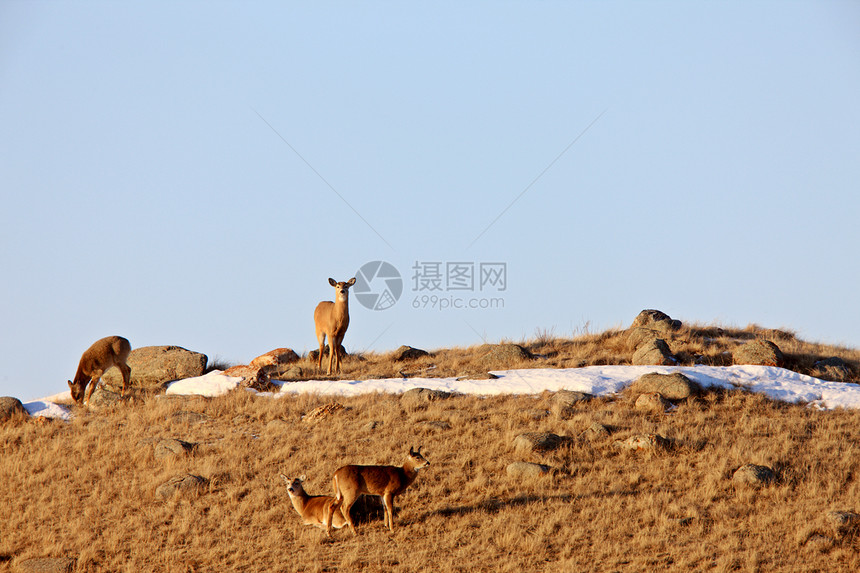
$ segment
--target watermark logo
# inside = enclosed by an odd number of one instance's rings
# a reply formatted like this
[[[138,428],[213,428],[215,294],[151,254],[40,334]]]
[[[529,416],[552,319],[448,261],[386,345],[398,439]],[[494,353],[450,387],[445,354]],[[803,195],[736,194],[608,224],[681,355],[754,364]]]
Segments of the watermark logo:
[[[365,307],[371,310],[386,310],[392,307],[401,297],[403,290],[403,281],[399,272],[392,264],[384,261],[373,261],[362,265],[356,274],[356,283],[353,289],[356,299]]]

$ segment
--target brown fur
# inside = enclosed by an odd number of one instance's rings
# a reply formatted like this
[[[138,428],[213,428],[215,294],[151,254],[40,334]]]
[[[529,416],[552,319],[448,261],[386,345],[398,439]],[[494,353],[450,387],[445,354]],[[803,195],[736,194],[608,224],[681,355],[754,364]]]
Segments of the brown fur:
[[[331,286],[335,287],[336,293],[335,302],[327,301],[320,302],[315,309],[314,316],[316,336],[319,343],[318,370],[322,370],[322,359],[327,335],[329,340],[329,362],[327,374],[332,375],[333,367],[336,373],[340,373],[340,348],[349,324],[348,299],[348,289],[355,284],[355,277],[345,282],[336,282],[333,278],[328,279]]]
[[[347,465],[338,469],[333,476],[333,484],[335,492],[335,503],[330,506],[329,511],[328,524],[332,521],[331,516],[335,510],[339,509],[354,535],[357,535],[353,521],[350,515],[350,508],[362,494],[381,496],[385,511],[385,523],[393,533],[394,497],[403,493],[416,478],[419,470],[430,463],[420,454],[420,445],[417,451],[410,448],[409,456],[402,467],[390,466],[375,466]]]
[[[281,477],[287,486],[287,490],[294,508],[303,519],[304,525],[312,525],[324,530],[330,535],[329,521],[335,529],[339,529],[345,525],[346,521],[340,513],[329,512],[330,508],[335,501],[335,497],[322,495],[311,496],[306,493],[302,486],[305,476],[291,480],[282,473]]]
[[[83,354],[73,381],[68,381],[72,397],[78,404],[89,403],[90,398],[102,376],[109,369],[115,366],[121,371],[123,380],[122,393],[124,397],[130,378],[131,370],[126,361],[131,351],[131,346],[128,340],[119,336],[110,336],[101,339],[92,344]],[[86,400],[83,399],[86,390]],[[87,385],[91,386],[87,392]]]

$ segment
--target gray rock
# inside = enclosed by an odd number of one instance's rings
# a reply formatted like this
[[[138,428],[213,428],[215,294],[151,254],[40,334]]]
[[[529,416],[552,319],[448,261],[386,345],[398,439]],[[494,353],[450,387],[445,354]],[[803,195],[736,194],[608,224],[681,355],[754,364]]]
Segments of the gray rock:
[[[295,368],[294,363],[301,359],[296,352],[289,348],[277,348],[253,359],[249,364],[249,366],[261,369],[267,379],[278,379],[284,376]]]
[[[612,444],[616,448],[627,451],[656,451],[665,450],[671,447],[671,441],[664,437],[658,434],[639,434],[623,440],[617,440]]]
[[[100,384],[94,392],[89,402],[89,406],[97,409],[102,408],[109,407],[123,401],[124,399],[121,394],[110,389],[102,384]]]
[[[785,357],[777,345],[770,341],[761,339],[757,339],[744,344],[737,348],[732,352],[733,363],[737,365],[754,365],[775,366],[780,367],[784,365],[785,361]]]
[[[536,477],[548,474],[551,468],[546,465],[522,461],[510,463],[506,468],[506,473],[508,477],[515,478],[527,478]]]
[[[776,480],[776,474],[772,469],[766,466],[753,464],[745,464],[739,468],[733,473],[732,482],[737,486],[741,486],[760,487],[771,483]]]
[[[671,317],[662,311],[651,309],[647,309],[640,312],[634,320],[631,327],[645,327],[662,332],[672,332],[681,328],[681,321],[671,319]]]
[[[449,392],[438,390],[434,390],[426,388],[413,388],[401,394],[401,401],[413,404],[422,404],[450,398],[452,394]]]
[[[497,345],[490,345],[486,353],[481,357],[480,361],[490,369],[497,369],[505,367],[518,365],[525,361],[535,358],[531,353],[520,345],[512,344],[499,344]]]
[[[845,381],[851,377],[851,369],[843,359],[834,356],[814,362],[815,373],[816,377],[829,379],[839,381]]]
[[[673,405],[667,400],[659,392],[643,393],[639,395],[635,403],[635,408],[638,410],[642,410],[658,412],[664,412]]]
[[[562,389],[556,392],[552,397],[552,409],[556,416],[562,419],[568,419],[575,411],[575,406],[579,403],[587,401],[593,398],[593,395],[582,392]]]
[[[168,481],[161,485],[156,490],[156,496],[165,499],[171,498],[176,494],[186,497],[199,495],[200,491],[208,482],[204,477],[189,474],[182,474],[171,477]]]
[[[75,559],[64,557],[41,557],[37,558],[32,558],[20,561],[15,564],[15,569],[23,573],[71,573],[75,567]]]
[[[483,371],[479,372],[471,373],[465,372],[458,375],[456,379],[457,381],[470,380],[476,380],[497,379],[500,377],[487,371]]]
[[[569,442],[571,438],[550,433],[534,432],[520,434],[513,440],[513,446],[515,450],[523,452],[546,452],[554,450]]]
[[[639,347],[633,355],[632,360],[632,365],[675,365],[677,361],[672,354],[668,344],[662,339],[657,338],[644,343]]]
[[[196,446],[196,444],[177,439],[165,438],[156,442],[154,448],[154,454],[157,459],[184,457],[192,453]]]
[[[206,355],[176,346],[150,346],[133,349],[129,356],[128,363],[131,369],[131,387],[148,390],[161,390],[166,383],[181,379],[200,376],[204,374],[208,360]],[[116,368],[112,368],[103,375],[102,382],[115,391],[122,390],[122,379],[121,374]]]
[[[12,397],[5,396],[0,398],[0,423],[4,423],[15,417],[26,418],[30,416],[19,399]]]
[[[825,516],[828,523],[840,534],[846,533],[860,526],[860,515],[852,511],[828,511]]]
[[[369,422],[364,426],[365,430],[370,431],[376,430],[376,429],[381,427],[384,423],[382,421],[374,420]]]
[[[317,362],[319,354],[319,349],[313,349],[308,354],[308,359],[313,362]],[[341,357],[345,357],[349,356],[344,346],[340,344],[340,349]],[[327,344],[323,350],[323,358],[327,358],[330,352],[330,348]],[[327,367],[327,362],[324,362],[322,366]]]
[[[664,334],[657,330],[645,327],[631,327],[627,333],[626,340],[629,348],[633,349],[637,349],[644,344],[655,339],[661,338]]]
[[[651,373],[642,376],[631,384],[628,391],[634,395],[638,394],[659,392],[665,398],[669,400],[682,400],[700,392],[701,390],[700,386],[681,373],[676,373],[669,374]]]
[[[398,348],[394,353],[394,360],[398,362],[409,360],[413,360],[430,355],[427,351],[409,346],[403,345]]]
[[[584,440],[591,440],[604,438],[608,437],[611,433],[608,427],[597,422],[593,422],[590,426],[579,435],[579,439]]]

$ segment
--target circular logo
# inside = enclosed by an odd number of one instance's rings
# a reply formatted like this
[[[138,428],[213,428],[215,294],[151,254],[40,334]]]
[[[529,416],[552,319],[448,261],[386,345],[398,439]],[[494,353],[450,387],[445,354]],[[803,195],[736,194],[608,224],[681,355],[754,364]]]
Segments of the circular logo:
[[[403,281],[399,272],[392,264],[384,261],[371,261],[360,267],[356,274],[356,283],[353,288],[357,300],[365,307],[372,310],[385,310],[392,307],[399,299],[403,290]]]

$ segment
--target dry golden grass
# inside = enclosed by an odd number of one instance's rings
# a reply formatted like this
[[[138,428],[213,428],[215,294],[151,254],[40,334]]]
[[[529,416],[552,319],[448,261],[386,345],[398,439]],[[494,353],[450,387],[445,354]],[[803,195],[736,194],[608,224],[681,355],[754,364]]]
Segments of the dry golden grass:
[[[0,503],[4,509],[0,539],[0,571],[14,571],[17,563],[33,556],[68,556],[76,559],[76,571],[459,571],[860,571],[860,540],[855,531],[836,533],[825,519],[827,510],[860,510],[860,447],[856,439],[860,412],[844,410],[821,412],[741,392],[706,394],[665,415],[635,411],[625,396],[581,402],[566,420],[552,414],[552,395],[486,397],[458,396],[424,405],[402,403],[398,396],[376,395],[336,399],[347,407],[311,424],[301,417],[334,399],[312,395],[270,399],[239,391],[216,399],[143,397],[102,411],[77,410],[72,423],[21,421],[0,427]],[[385,530],[381,514],[360,526],[358,538],[340,529],[330,541],[316,528],[301,525],[278,474],[305,475],[308,494],[331,494],[330,476],[341,464],[401,464],[410,445],[422,445],[431,464],[396,502],[395,533]],[[570,366],[580,359],[624,363],[609,351],[627,352],[618,332],[566,340],[546,338],[528,343],[529,350],[546,355],[542,365]],[[611,437],[574,440],[552,453],[521,455],[512,448],[513,439],[522,432],[545,431],[576,438],[595,421],[612,428]],[[731,472],[749,461],[775,468],[780,480],[757,491],[734,489]],[[154,490],[172,476],[185,472],[210,480],[197,497],[160,500]],[[672,450],[656,453],[622,453],[611,442],[642,432],[656,432],[675,441]],[[467,349],[454,349],[408,364],[409,368],[436,363],[443,373],[478,369]],[[188,457],[164,460],[154,457],[153,438],[177,438],[199,444]],[[391,375],[386,369],[405,367],[382,356],[348,361],[346,377],[374,368],[368,376]],[[689,328],[691,353],[732,344],[744,331],[708,336]],[[538,478],[511,479],[505,466],[520,459],[551,465],[551,474]],[[818,353],[815,348],[790,338],[788,352],[797,358]],[[203,413],[207,420],[193,424],[171,417],[182,410]],[[857,352],[841,353],[856,368]],[[424,422],[448,421],[449,430]]]

